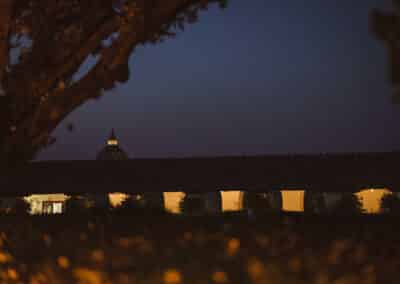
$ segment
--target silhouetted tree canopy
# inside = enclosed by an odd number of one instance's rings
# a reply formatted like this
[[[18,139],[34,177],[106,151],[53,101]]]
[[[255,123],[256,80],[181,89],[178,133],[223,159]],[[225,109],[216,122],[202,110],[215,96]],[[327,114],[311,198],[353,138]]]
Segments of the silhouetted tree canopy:
[[[149,199],[149,196],[139,194],[135,194],[127,197],[116,209],[117,212],[136,215],[134,214],[158,215],[165,214],[166,212],[163,205],[159,204],[157,205]]]
[[[90,207],[89,201],[80,196],[72,196],[66,200],[65,205],[65,212],[68,214],[81,214],[85,212],[87,212]]]
[[[0,201],[0,215],[10,215],[8,214],[15,215],[27,215],[29,214],[31,210],[31,206],[29,202],[27,202],[24,198],[18,197],[16,198],[2,198]]]
[[[189,194],[184,195],[186,196],[180,201],[179,207],[180,205],[180,210],[182,214],[191,215],[195,215],[204,214],[205,212],[205,201],[203,198],[197,197],[193,197]]]
[[[356,215],[364,213],[364,209],[363,208],[362,203],[359,197],[352,193],[343,193],[341,197],[335,205],[332,211],[333,211],[334,214],[345,215]]]
[[[125,211],[138,210],[142,210],[144,206],[144,203],[142,198],[139,198],[139,195],[131,195],[127,197],[117,208],[118,211]]]
[[[12,214],[21,215],[27,215],[30,213],[31,207],[30,203],[28,202],[23,198],[17,198],[15,202],[15,206],[11,211]]]
[[[384,43],[388,50],[389,54],[389,61],[391,82],[392,82],[394,91],[393,98],[394,102],[400,103],[400,46],[399,42],[400,38],[400,0],[392,0],[394,8],[394,12],[385,12],[377,10],[373,10],[370,17],[371,25],[371,29],[375,36]]]
[[[250,209],[253,213],[257,214],[261,214],[268,213],[276,211],[280,211],[282,206],[282,199],[280,195],[280,192],[276,192],[279,194],[280,200],[274,200],[274,193],[272,192],[266,193],[262,193],[246,192],[244,202],[244,206],[246,209]],[[276,204],[273,203],[275,202]]]
[[[226,7],[226,0],[57,0],[0,0],[0,160],[6,164],[30,160],[38,150],[52,141],[51,132],[69,113],[87,100],[101,96],[105,90],[111,89],[119,82],[127,82],[130,73],[128,61],[136,46],[150,42],[157,43],[174,36],[176,32],[184,29],[186,23],[191,23],[197,21],[199,11],[208,7],[209,3],[217,3],[222,7]],[[96,64],[86,73],[79,72],[81,66],[90,55],[96,57]]]
[[[327,210],[327,208],[323,193],[319,192],[305,192],[304,203],[304,210],[306,213],[315,214],[325,213]]]
[[[395,194],[387,194],[385,195],[384,195],[381,201],[381,209],[382,213],[398,215],[400,215],[400,198]]]

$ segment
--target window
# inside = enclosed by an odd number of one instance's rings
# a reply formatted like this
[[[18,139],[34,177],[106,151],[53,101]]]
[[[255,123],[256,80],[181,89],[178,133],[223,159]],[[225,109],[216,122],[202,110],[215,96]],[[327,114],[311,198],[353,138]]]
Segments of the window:
[[[43,208],[42,213],[45,214],[59,214],[63,213],[63,204],[64,203],[60,202],[44,201],[43,203],[42,210]]]

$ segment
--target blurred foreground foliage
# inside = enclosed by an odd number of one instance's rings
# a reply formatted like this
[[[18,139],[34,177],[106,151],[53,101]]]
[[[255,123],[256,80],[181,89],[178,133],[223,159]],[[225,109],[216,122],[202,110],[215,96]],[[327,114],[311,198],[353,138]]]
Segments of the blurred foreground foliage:
[[[291,215],[260,216],[250,221],[244,216],[226,214],[213,217],[195,217],[169,216],[159,217],[110,214],[101,218],[76,215],[21,217],[0,217],[0,283],[81,283],[89,284],[112,283],[161,283],[165,284],[202,283],[242,283],[335,284],[374,284],[397,283],[399,267],[400,249],[398,241],[400,232],[392,229],[397,223],[397,219],[386,216],[326,217]]]

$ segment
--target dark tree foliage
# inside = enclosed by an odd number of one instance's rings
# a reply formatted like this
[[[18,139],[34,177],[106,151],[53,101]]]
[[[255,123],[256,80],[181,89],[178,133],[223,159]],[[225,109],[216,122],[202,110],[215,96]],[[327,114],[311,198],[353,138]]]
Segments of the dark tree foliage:
[[[111,205],[109,201],[108,194],[83,194],[85,195],[72,196],[66,200],[64,209],[66,214],[83,214],[96,215],[100,214],[101,215],[110,211],[111,209]]]
[[[131,195],[127,198],[116,208],[115,209],[116,212],[126,214],[131,214],[136,215],[134,214],[147,215],[161,215],[166,213],[166,212],[163,206],[156,206],[150,201],[152,200],[147,199],[145,195],[135,194],[137,195]]]
[[[390,76],[394,91],[393,98],[394,102],[400,103],[400,46],[399,42],[400,38],[400,0],[392,0],[394,8],[394,12],[385,12],[377,10],[373,10],[370,17],[370,24],[372,33],[380,40],[384,43],[388,50],[389,56]]]
[[[64,209],[66,214],[81,214],[87,212],[88,212],[90,205],[86,199],[80,196],[72,196],[66,200]]]
[[[118,211],[136,211],[141,210],[144,208],[144,204],[143,199],[139,198],[138,199],[138,195],[131,195],[127,197],[117,208]]]
[[[269,213],[279,211],[281,206],[276,206],[276,205],[272,203],[274,202],[272,194],[268,193],[257,193],[247,192],[245,195],[244,206],[246,209],[250,209],[253,213],[258,214]]]
[[[181,213],[187,215],[195,215],[204,214],[205,208],[205,201],[203,198],[195,197],[190,196],[190,194],[186,194],[184,198],[180,201],[180,205],[179,203]]]
[[[136,46],[147,43],[158,43],[184,29],[186,23],[191,23],[197,21],[199,11],[208,7],[209,3],[219,3],[221,7],[226,7],[226,0],[45,0],[0,0],[0,163],[7,165],[27,161],[33,158],[37,151],[55,141],[50,135],[57,125],[73,110],[88,100],[100,97],[104,92],[128,80],[130,73],[128,61]],[[81,66],[90,55],[97,57],[97,63],[87,72],[77,77],[77,73]]]
[[[400,215],[400,197],[395,194],[388,194],[384,195],[381,201],[381,212],[387,214]]]
[[[28,202],[23,198],[17,198],[15,202],[15,206],[12,208],[10,213],[17,215],[27,215],[30,213],[31,207],[29,202]]]
[[[359,197],[352,193],[343,193],[340,199],[335,205],[332,211],[334,214],[343,215],[358,215],[364,213],[364,211],[361,200],[360,201]]]
[[[93,211],[108,211],[111,209],[111,205],[110,201],[109,196],[107,193],[98,193],[94,194],[85,194],[83,197],[86,203],[88,208]]]
[[[305,213],[310,214],[319,214],[324,213],[328,210],[327,209],[326,203],[324,198],[323,193],[309,191],[311,192],[305,192],[304,203],[304,209]]]

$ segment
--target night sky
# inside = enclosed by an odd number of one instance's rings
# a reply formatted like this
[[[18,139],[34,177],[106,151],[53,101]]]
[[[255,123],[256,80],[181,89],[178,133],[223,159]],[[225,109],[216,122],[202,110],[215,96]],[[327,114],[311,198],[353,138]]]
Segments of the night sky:
[[[78,109],[63,122],[54,134],[58,142],[40,154],[39,159],[94,159],[98,150],[102,148],[111,128],[115,128],[121,144],[131,158],[266,154],[385,151],[400,150],[400,105],[392,105],[385,47],[369,33],[368,18],[370,9],[390,4],[390,0],[336,1],[309,0],[305,2],[289,0],[231,0],[228,9],[222,11],[215,6],[202,14],[198,23],[189,26],[175,38],[158,45],[148,45],[137,48],[130,61],[131,79],[96,101],[90,101]],[[67,123],[74,123],[74,132],[67,131]]]

